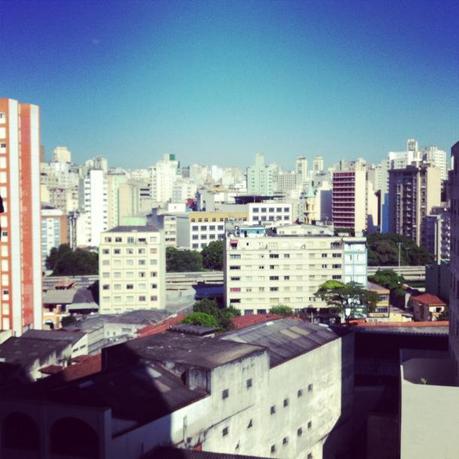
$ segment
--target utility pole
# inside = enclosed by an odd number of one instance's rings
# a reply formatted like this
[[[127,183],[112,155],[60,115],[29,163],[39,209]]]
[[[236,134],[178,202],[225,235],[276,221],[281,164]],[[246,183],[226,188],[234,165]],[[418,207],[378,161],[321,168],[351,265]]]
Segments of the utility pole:
[[[400,275],[401,258],[401,248],[402,242],[397,242],[398,250],[398,274]]]

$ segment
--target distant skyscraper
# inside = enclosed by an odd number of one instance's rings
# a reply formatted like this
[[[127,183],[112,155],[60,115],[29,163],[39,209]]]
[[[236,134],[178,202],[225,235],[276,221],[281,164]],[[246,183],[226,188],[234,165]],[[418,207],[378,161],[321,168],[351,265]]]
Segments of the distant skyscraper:
[[[440,169],[426,164],[422,164],[418,166],[411,165],[403,169],[393,169],[389,170],[389,231],[395,233],[408,237],[420,245],[422,240],[422,222],[424,217],[431,213],[433,207],[440,206],[441,202],[441,188]]]
[[[308,178],[308,162],[306,158],[303,156],[301,156],[296,159],[296,172],[298,179],[298,183],[302,184],[306,183]]]
[[[171,201],[175,182],[178,176],[179,168],[179,162],[175,159],[175,155],[167,154],[163,156],[163,158],[154,165],[150,170],[150,178],[151,198],[157,203],[165,203]]]
[[[58,162],[67,163],[71,163],[71,153],[69,149],[65,146],[58,146],[54,149],[53,154],[53,161]]]
[[[351,229],[358,232],[364,231],[367,226],[367,193],[366,168],[362,164],[346,170],[334,171],[333,176],[332,207],[332,215],[333,223],[336,228],[342,228]]]
[[[271,165],[266,165],[264,157],[262,154],[256,153],[255,164],[247,168],[247,190],[248,194],[253,194],[269,196],[273,194],[274,190],[274,184],[275,166]]]
[[[107,184],[106,174],[103,169],[91,169],[81,181],[80,186],[80,212],[79,221],[77,224],[77,245],[98,247],[100,239],[100,234],[108,228]]]
[[[0,99],[0,194],[3,199],[5,213],[0,216],[1,230],[0,251],[1,255],[0,298],[1,329],[11,330],[19,336],[27,327],[42,328],[42,297],[40,203],[40,129],[39,106],[21,103],[11,99]]]
[[[446,181],[448,172],[447,161],[446,156],[447,156],[445,151],[441,150],[436,146],[430,146],[424,150],[423,155],[423,160],[430,164],[434,165],[434,166],[439,168],[441,172],[441,179]]]
[[[324,169],[324,161],[322,156],[316,156],[313,161],[312,170],[313,174],[316,174],[322,172]]]

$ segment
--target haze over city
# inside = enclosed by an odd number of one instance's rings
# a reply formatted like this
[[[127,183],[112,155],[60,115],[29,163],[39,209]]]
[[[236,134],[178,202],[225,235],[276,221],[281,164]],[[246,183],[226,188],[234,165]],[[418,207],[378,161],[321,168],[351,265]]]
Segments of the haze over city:
[[[434,144],[445,150],[454,142],[459,122],[459,50],[459,7],[457,1],[373,1],[267,2],[263,1],[201,2],[157,1],[153,2],[27,1],[0,1],[0,25],[1,93],[38,103],[42,110],[42,141],[49,155],[54,145],[69,145],[78,163],[100,153],[108,158],[112,166],[145,167],[157,161],[164,153],[173,153],[185,164],[193,162],[245,166],[257,151],[264,153],[267,159],[289,167],[297,155],[323,155],[327,163],[361,156],[378,163],[388,151],[400,149],[408,138],[418,138],[422,145]]]

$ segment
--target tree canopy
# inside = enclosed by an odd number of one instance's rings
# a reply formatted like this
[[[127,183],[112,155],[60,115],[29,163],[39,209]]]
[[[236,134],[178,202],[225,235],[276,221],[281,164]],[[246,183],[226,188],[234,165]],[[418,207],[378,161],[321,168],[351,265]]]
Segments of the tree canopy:
[[[371,266],[394,266],[398,265],[398,243],[400,243],[400,259],[401,265],[425,265],[431,263],[433,259],[432,255],[422,247],[420,247],[412,240],[400,235],[392,233],[374,233],[367,236],[368,252],[368,264]]]
[[[206,326],[207,327],[218,328],[218,323],[217,319],[213,316],[209,314],[202,312],[193,312],[184,319],[182,323],[186,324]]]
[[[98,254],[90,251],[79,248],[72,250],[68,244],[63,244],[56,248],[51,249],[50,253],[46,260],[46,267],[53,270],[53,275],[67,275],[71,276],[78,275],[93,275],[98,274]]]
[[[224,246],[224,242],[220,240],[211,242],[201,251],[203,261],[203,265],[205,269],[214,270],[223,270]]]
[[[389,269],[382,270],[378,270],[373,276],[369,276],[369,280],[388,289],[392,290],[401,286],[402,286],[405,281],[404,277],[400,275],[393,270]]]
[[[341,282],[333,280],[324,282],[315,294],[318,297],[329,305],[335,308],[347,318],[355,307],[362,305],[367,307],[369,312],[374,311],[376,305],[379,300],[379,295],[375,292],[363,288],[360,284],[353,282],[345,284]],[[349,314],[345,311],[350,311]]]
[[[190,250],[179,250],[175,248],[171,247],[167,247],[166,252],[166,272],[189,272],[202,271],[203,269],[202,255],[198,252]]]
[[[293,315],[293,309],[287,306],[279,305],[280,306],[275,306],[271,308],[269,312],[273,314],[275,314],[283,316],[289,316]]]
[[[214,317],[217,323],[217,328],[222,330],[226,330],[231,329],[232,325],[231,319],[236,316],[240,315],[240,311],[232,307],[224,308],[220,308],[215,300],[204,298],[194,304],[193,309],[193,313],[203,313]]]

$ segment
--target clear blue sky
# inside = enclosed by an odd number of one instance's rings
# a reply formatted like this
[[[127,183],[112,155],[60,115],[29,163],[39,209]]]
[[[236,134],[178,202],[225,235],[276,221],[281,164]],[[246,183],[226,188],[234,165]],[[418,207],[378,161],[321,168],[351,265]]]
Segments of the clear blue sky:
[[[112,165],[131,167],[151,166],[163,153],[175,153],[184,164],[193,162],[248,165],[258,150],[284,166],[291,166],[296,155],[324,154],[327,163],[343,158],[350,159],[361,156],[377,162],[390,149],[401,149],[408,137],[417,137],[422,145],[436,144],[447,150],[459,137],[459,4],[458,0],[278,1],[167,1],[0,0],[0,95],[40,104],[42,112],[42,140],[49,154],[57,144],[69,145],[77,162],[97,154],[104,154]]]

